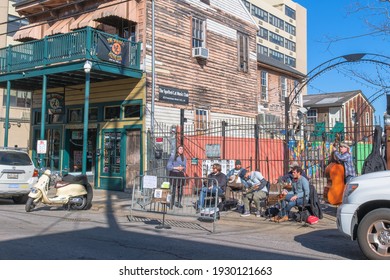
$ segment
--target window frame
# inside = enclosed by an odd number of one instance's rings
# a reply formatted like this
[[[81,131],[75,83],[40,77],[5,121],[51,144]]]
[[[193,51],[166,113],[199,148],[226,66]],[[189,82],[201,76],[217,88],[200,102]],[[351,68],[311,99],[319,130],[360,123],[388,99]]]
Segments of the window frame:
[[[121,109],[121,105],[108,105],[103,107],[104,115],[103,114],[104,121],[119,120],[121,119],[121,114],[122,110]],[[119,109],[119,113],[118,117],[111,118],[107,118],[106,115],[107,115],[107,111],[106,110],[110,108],[117,108]]]
[[[307,117],[306,121],[307,119],[307,124],[313,124],[313,126],[316,122],[317,124],[318,114],[318,110],[316,109],[309,109],[307,112]]]
[[[192,48],[201,47],[206,47],[206,35],[205,20],[196,17],[192,17],[191,24],[191,38],[192,38],[191,42]]]
[[[249,68],[249,36],[239,32],[237,32],[237,49],[238,67],[238,71],[247,72],[248,72]]]
[[[194,110],[194,125],[195,131],[203,131],[208,129],[209,117],[209,110],[204,109],[200,108],[198,108]]]
[[[285,97],[289,96],[288,95],[287,90],[287,78],[284,76],[280,76],[280,99],[279,101],[283,103],[285,102]]]
[[[260,74],[261,76],[261,81],[260,88],[261,86],[260,97],[261,101],[269,102],[268,101],[269,94],[268,89],[268,72],[263,70],[262,69]]]

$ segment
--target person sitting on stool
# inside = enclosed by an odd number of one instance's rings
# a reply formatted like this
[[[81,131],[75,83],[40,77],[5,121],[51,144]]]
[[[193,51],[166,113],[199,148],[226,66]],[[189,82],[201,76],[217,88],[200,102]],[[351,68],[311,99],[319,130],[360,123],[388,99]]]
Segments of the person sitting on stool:
[[[243,199],[245,212],[240,217],[246,217],[250,216],[250,201],[253,200],[257,209],[255,214],[257,218],[261,216],[260,212],[261,206],[260,202],[267,197],[267,181],[259,171],[252,171],[245,174],[246,183],[248,186],[243,192]]]
[[[285,197],[281,203],[281,209],[278,216],[273,217],[271,220],[275,222],[284,222],[289,220],[288,216],[290,211],[292,207],[299,205],[303,205],[305,199],[308,202],[310,193],[309,182],[306,178],[302,176],[302,167],[296,166],[292,168],[293,181],[292,179],[292,188],[290,192],[284,189],[282,193]]]
[[[216,163],[212,165],[212,171],[208,176],[208,180],[207,184],[203,186],[201,191],[200,193],[200,197],[198,203],[198,209],[203,208],[206,196],[216,194],[218,189],[218,194],[219,196],[224,194],[226,187],[226,175],[220,171],[222,170],[222,169],[220,164]],[[215,184],[215,180],[216,180],[218,184]]]

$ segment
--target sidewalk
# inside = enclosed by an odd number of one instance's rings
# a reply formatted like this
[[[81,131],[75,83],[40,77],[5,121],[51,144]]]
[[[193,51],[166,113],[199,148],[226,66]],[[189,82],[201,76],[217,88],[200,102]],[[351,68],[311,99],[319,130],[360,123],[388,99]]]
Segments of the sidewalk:
[[[106,212],[113,212],[121,216],[128,216],[130,213],[131,197],[131,193],[127,192],[114,191],[110,191],[98,189],[94,189],[94,193],[93,204],[91,210],[93,211]],[[225,211],[221,212],[220,211],[221,217],[216,223],[218,228],[224,228],[232,230],[237,230],[241,227],[258,228],[260,223],[263,226],[281,226],[282,224],[274,223],[263,217],[258,218],[253,215],[249,217],[240,217],[240,213],[236,211]],[[314,225],[313,229],[336,228],[336,217],[337,207],[324,204],[323,209],[324,218]],[[165,216],[171,221],[176,220],[178,221],[183,220],[199,223],[200,222],[196,216],[187,217],[172,215]],[[153,212],[137,212],[137,216],[143,216],[154,219],[159,220],[162,218],[162,214]],[[292,222],[286,222],[282,225],[291,225],[295,226],[300,225],[300,223]]]

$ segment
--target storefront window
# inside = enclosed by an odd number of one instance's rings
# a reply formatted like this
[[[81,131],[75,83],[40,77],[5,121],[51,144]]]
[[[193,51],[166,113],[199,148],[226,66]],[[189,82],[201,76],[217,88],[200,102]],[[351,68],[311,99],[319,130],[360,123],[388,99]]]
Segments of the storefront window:
[[[109,106],[111,107],[106,107],[104,108],[105,112],[104,117],[105,120],[116,119],[120,119],[120,106]]]
[[[79,108],[75,109],[68,109],[68,121],[69,123],[82,122],[82,110]]]
[[[104,165],[103,172],[106,173],[120,173],[120,151],[121,133],[119,132],[107,132],[105,133],[104,134]]]
[[[141,108],[140,104],[134,104],[132,105],[128,105],[124,106],[124,118],[140,118],[141,116]]]

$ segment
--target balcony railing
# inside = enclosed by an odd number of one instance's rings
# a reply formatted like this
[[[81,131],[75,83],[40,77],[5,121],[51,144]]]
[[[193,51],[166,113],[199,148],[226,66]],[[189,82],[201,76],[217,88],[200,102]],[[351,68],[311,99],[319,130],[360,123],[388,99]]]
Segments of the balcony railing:
[[[140,69],[140,44],[121,38],[116,35],[110,34],[87,27],[86,28],[64,34],[48,36],[42,39],[29,42],[0,49],[0,74],[4,74],[53,65],[87,59],[91,60],[118,64],[124,67],[135,69]]]

